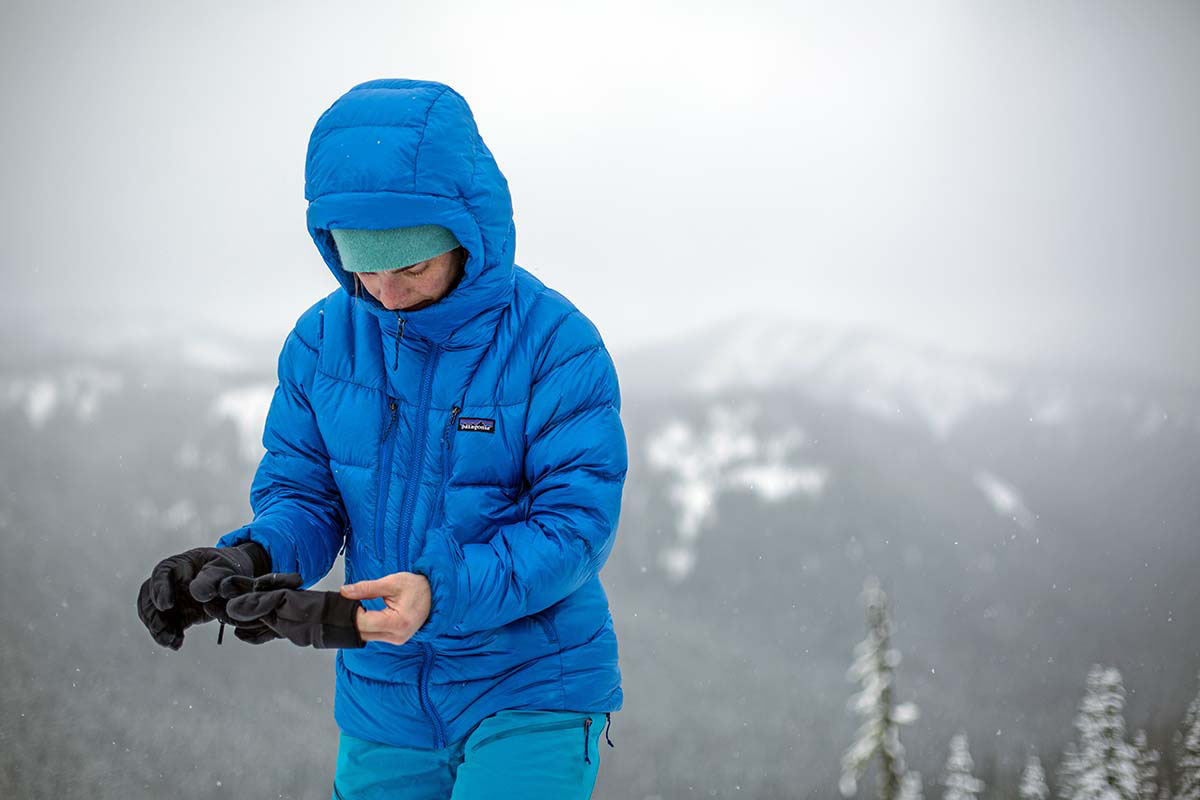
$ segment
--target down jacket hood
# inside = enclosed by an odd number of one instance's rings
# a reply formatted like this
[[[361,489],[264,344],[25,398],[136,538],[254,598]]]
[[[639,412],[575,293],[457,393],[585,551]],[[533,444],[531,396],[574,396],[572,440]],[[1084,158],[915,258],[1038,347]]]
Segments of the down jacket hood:
[[[514,279],[515,228],[508,183],[479,133],[467,101],[452,88],[439,82],[403,79],[377,79],[358,84],[341,96],[320,116],[312,131],[306,158],[305,185],[308,230],[332,274],[351,296],[355,294],[354,275],[342,268],[330,228],[385,229],[435,223],[450,229],[469,254],[461,281],[447,296],[424,308],[405,312],[406,334],[449,345],[478,343],[488,330],[480,318],[492,317],[511,299]],[[395,316],[368,293],[359,292],[359,299],[389,324]]]

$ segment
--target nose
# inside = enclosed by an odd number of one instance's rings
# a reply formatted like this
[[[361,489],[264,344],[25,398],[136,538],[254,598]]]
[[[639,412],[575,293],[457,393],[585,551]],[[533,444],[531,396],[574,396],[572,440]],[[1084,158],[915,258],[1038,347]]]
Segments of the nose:
[[[401,305],[404,299],[404,293],[399,285],[395,282],[385,277],[380,284],[380,301],[386,306],[390,308],[397,307]]]

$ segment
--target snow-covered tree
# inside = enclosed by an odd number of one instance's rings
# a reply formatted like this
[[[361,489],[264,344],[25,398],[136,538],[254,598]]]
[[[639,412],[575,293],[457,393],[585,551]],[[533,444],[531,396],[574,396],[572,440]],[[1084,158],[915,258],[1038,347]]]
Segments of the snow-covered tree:
[[[1089,671],[1084,695],[1075,723],[1079,735],[1078,748],[1078,768],[1074,800],[1138,800],[1136,754],[1133,747],[1125,739],[1126,730],[1123,714],[1125,693],[1119,671],[1114,668],[1095,664]]]
[[[1200,691],[1196,696],[1189,705],[1176,740],[1176,762],[1178,785],[1174,800],[1200,800]]]
[[[1056,774],[1056,797],[1060,800],[1075,800],[1078,789],[1078,777],[1080,766],[1078,750],[1074,742],[1068,742],[1064,750],[1063,756],[1058,766]]]
[[[866,610],[867,637],[854,648],[855,659],[847,674],[848,678],[860,682],[861,690],[849,699],[848,708],[864,718],[855,739],[843,756],[839,788],[843,795],[849,797],[857,792],[857,781],[872,758],[878,753],[880,759],[879,800],[897,800],[905,773],[904,752],[899,736],[900,725],[911,723],[919,715],[916,706],[911,703],[894,705],[893,689],[895,681],[895,669],[901,659],[900,653],[890,645],[892,624],[886,596],[877,577],[867,577],[860,598]]]
[[[965,733],[958,733],[950,740],[950,751],[941,782],[945,787],[942,800],[974,800],[984,787],[984,782],[971,774],[975,764],[969,752],[968,740]]]
[[[1020,800],[1049,800],[1049,789],[1046,782],[1044,770],[1039,757],[1032,753],[1028,757],[1020,780],[1019,793]]]
[[[912,770],[908,770],[902,779],[900,788],[900,792],[898,800],[923,800],[923,792],[922,781],[920,772]]]
[[[1135,764],[1138,800],[1158,800],[1158,783],[1157,779],[1159,752],[1149,747],[1147,736],[1144,730],[1139,729],[1135,735],[1133,742],[1133,746],[1135,753]]]

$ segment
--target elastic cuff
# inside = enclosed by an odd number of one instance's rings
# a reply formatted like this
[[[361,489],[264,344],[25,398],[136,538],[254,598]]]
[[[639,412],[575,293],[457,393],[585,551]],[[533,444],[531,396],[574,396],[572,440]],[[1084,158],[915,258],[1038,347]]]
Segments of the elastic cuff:
[[[319,648],[362,648],[365,644],[357,628],[357,612],[361,605],[359,601],[345,598],[338,592],[325,592],[324,612],[321,617],[320,634],[320,641],[313,644]]]

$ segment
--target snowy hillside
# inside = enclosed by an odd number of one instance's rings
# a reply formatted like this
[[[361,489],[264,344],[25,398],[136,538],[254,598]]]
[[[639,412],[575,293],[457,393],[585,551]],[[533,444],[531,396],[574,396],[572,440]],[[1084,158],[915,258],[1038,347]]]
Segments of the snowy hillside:
[[[857,596],[866,574],[879,574],[897,606],[896,644],[906,653],[897,678],[923,715],[905,741],[915,767],[935,771],[949,735],[961,725],[992,772],[1016,769],[1031,745],[1054,753],[1073,713],[1079,680],[1093,658],[1117,663],[1136,693],[1129,714],[1150,726],[1193,692],[1200,624],[1186,609],[1200,607],[1200,507],[1194,490],[1200,470],[1200,397],[1118,374],[1086,374],[947,356],[881,335],[763,319],[718,321],[709,330],[618,359],[630,460],[617,543],[602,573],[620,642],[627,705],[612,727],[630,784],[621,796],[652,796],[659,786],[688,786],[702,757],[738,743],[738,758],[704,768],[717,796],[827,796],[836,789],[838,754],[853,733],[845,671],[862,626]],[[55,752],[87,774],[110,775],[121,759],[94,747],[101,740],[154,756],[161,768],[130,772],[154,794],[164,779],[197,764],[183,726],[204,742],[214,779],[238,756],[228,730],[261,730],[260,696],[276,697],[279,730],[302,757],[263,779],[270,786],[319,781],[331,719],[331,664],[282,649],[216,646],[209,630],[178,655],[157,650],[137,621],[132,602],[145,570],[163,555],[206,543],[249,520],[248,485],[261,453],[261,430],[275,386],[277,343],[246,344],[186,324],[165,335],[119,337],[120,346],[74,349],[70,335],[51,342],[15,340],[0,362],[0,547],[0,600],[6,610],[3,702],[11,722],[2,732],[32,758]],[[152,717],[136,710],[147,693],[188,699]],[[286,663],[293,687],[282,694],[271,678]]]

